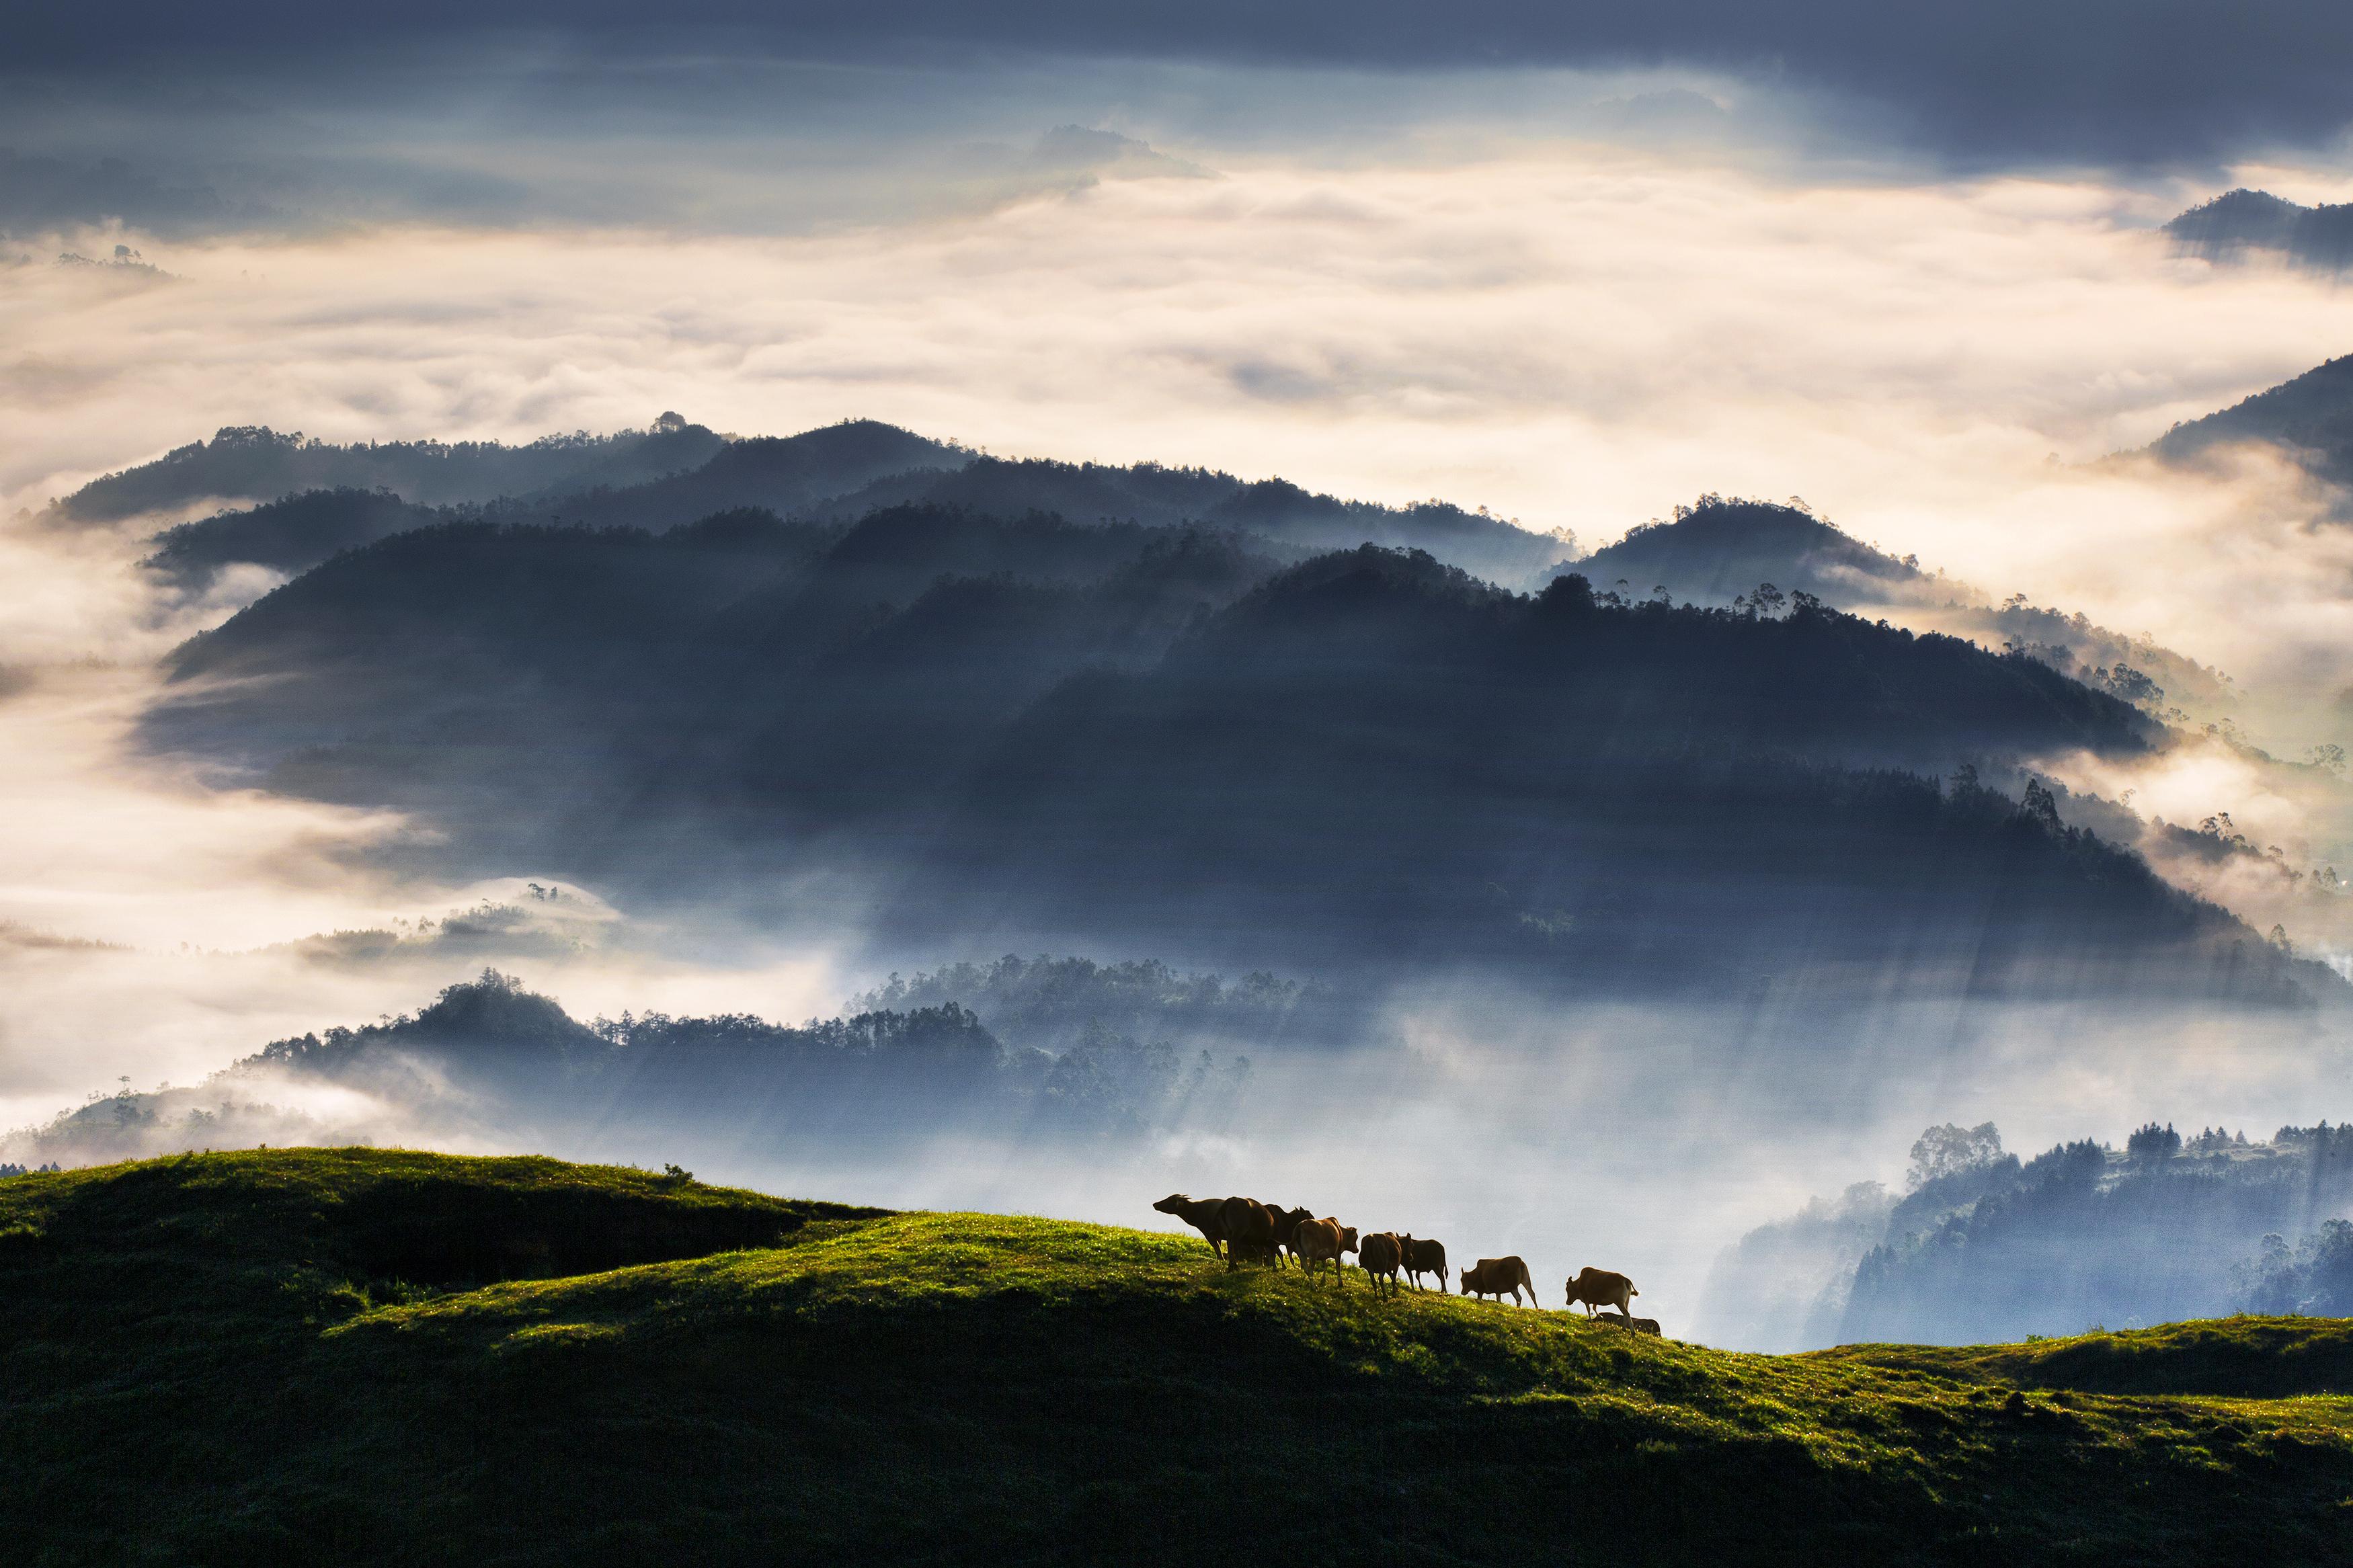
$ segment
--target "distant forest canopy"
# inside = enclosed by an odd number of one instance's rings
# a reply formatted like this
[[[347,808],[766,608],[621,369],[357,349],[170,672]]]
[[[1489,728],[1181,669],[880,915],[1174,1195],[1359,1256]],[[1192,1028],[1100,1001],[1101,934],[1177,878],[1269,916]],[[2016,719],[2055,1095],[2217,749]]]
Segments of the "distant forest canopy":
[[[1042,984],[1059,993],[1036,1037],[1057,1042],[1052,1051],[995,1030],[955,998],[955,976],[918,976],[916,987],[943,1000],[783,1026],[744,1014],[681,1018],[656,1013],[577,1022],[554,1001],[494,971],[445,989],[428,1007],[380,1023],[280,1039],[195,1087],[105,1095],[46,1124],[0,1136],[0,1156],[80,1164],[183,1149],[373,1142],[388,1133],[447,1137],[490,1133],[572,1147],[615,1128],[639,1143],[677,1140],[754,1156],[801,1144],[849,1142],[868,1149],[954,1134],[1018,1140],[1131,1140],[1159,1130],[1219,1131],[1235,1116],[1252,1069],[1248,1053],[1287,1036],[1303,989],[1261,974],[1233,985],[1155,964],[1103,966],[1045,958],[1006,961],[1026,975],[1032,1011]],[[325,1084],[360,1091],[372,1109],[312,1111],[272,1102]],[[972,972],[975,996],[991,1002],[988,972]],[[1213,1051],[1198,1044],[1206,1009],[1219,1042]]]
[[[485,441],[449,443],[430,440],[341,445],[259,426],[228,426],[152,461],[97,479],[54,505],[51,521],[68,524],[117,521],[149,512],[178,510],[206,500],[268,502],[314,489],[389,490],[405,501],[426,506],[486,501],[501,496],[534,494],[554,485],[632,484],[702,463],[723,444],[716,434],[668,414],[651,427],[596,437],[585,432],[544,437],[522,447]]]
[[[957,1004],[969,1008],[993,1031],[1039,1048],[1060,1051],[1103,1029],[1140,1036],[1177,1029],[1187,1037],[1234,1040],[1261,1050],[1278,1045],[1325,1046],[1361,1041],[1366,1028],[1370,1000],[1361,992],[1345,993],[1319,981],[1293,982],[1260,970],[1228,983],[1214,973],[1181,972],[1155,960],[1101,963],[1086,958],[1008,955],[987,963],[960,963],[903,979],[898,973],[849,1003],[857,1012],[902,1011]]]
[[[2338,487],[2353,486],[2353,354],[2330,359],[2314,369],[2215,413],[2177,426],[2151,446],[2149,452],[2167,463],[2196,463],[2217,449],[2251,442],[2269,443],[2285,451],[2315,477]],[[2335,515],[2337,521],[2353,520],[2353,504],[2340,496]]]
[[[1664,593],[1677,600],[1741,608],[1761,593],[1760,608],[1769,612],[1793,594],[1808,593],[1826,604],[1868,616],[1897,609],[1911,622],[2024,654],[2095,689],[2105,690],[2168,722],[2204,724],[2228,720],[2239,699],[2226,677],[2145,637],[2127,637],[2094,624],[2086,616],[2032,605],[2021,593],[1998,603],[1969,584],[1925,569],[1914,554],[1898,559],[1847,534],[1795,497],[1782,503],[1709,493],[1580,560],[1573,569],[1597,585],[1636,600]]]
[[[669,413],[647,431],[546,438],[526,447],[425,442],[343,447],[258,428],[231,428],[147,464],[96,480],[53,508],[56,522],[107,521],[227,498],[259,503],[175,526],[157,537],[150,565],[177,587],[203,587],[217,572],[242,563],[292,575],[346,550],[429,522],[471,521],[666,530],[722,512],[756,507],[793,521],[849,526],[878,510],[919,504],[1010,520],[1042,511],[1076,520],[1243,531],[1305,551],[1374,542],[1420,548],[1479,574],[1518,585],[1576,554],[1574,539],[1434,500],[1391,507],[1314,493],[1277,478],[1250,482],[1214,469],[1001,460],[870,420],[851,420],[781,438],[724,437]]]
[[[1869,961],[1900,940],[1926,984],[2008,987],[2042,966],[2110,984],[2120,962],[2158,985],[2284,1001],[2327,984],[2214,909],[2172,894],[2132,856],[2059,822],[2052,799],[1933,782],[1971,760],[2083,752],[2126,759],[2168,742],[2141,712],[2033,660],[1842,616],[1802,594],[1711,610],[1597,594],[1578,576],[1516,595],[1420,553],[1371,546],[1315,557],[1250,533],[977,514],[911,502],[841,525],[738,510],[664,531],[449,522],[341,554],[180,649],[149,742],[253,767],[282,792],[417,810],[454,833],[452,854],[490,849],[651,890],[821,873],[881,892],[879,937],[933,952],[1106,938],[1220,966],[1490,962],[1607,984],[1746,984],[1759,966]]]
[[[2086,1140],[2060,1144],[2026,1162],[2004,1152],[1994,1126],[1930,1128],[1915,1146],[1906,1190],[1899,1196],[1871,1182],[1749,1234],[1719,1258],[1702,1308],[1703,1333],[1747,1348],[1782,1350],[1897,1339],[1960,1344],[2123,1328],[2238,1311],[2353,1316],[2353,1230],[2341,1216],[2353,1205],[2353,1127],[2282,1126],[2267,1141],[2213,1127],[2189,1134],[2152,1121],[2133,1131],[2121,1149]]]
[[[1579,561],[1577,571],[1596,584],[1641,599],[1662,588],[1680,599],[1712,605],[1732,604],[1767,584],[1779,593],[1804,592],[1835,605],[1882,604],[1914,594],[1926,578],[1915,556],[1898,560],[1848,535],[1808,508],[1799,497],[1785,504],[1709,493],[1692,505],[1675,506],[1672,519],[1638,525],[1620,540]]]
[[[2241,186],[2181,213],[2164,226],[2181,250],[2217,262],[2242,261],[2252,252],[2265,252],[2317,271],[2341,272],[2353,266],[2353,205],[2304,205],[2265,192]]]

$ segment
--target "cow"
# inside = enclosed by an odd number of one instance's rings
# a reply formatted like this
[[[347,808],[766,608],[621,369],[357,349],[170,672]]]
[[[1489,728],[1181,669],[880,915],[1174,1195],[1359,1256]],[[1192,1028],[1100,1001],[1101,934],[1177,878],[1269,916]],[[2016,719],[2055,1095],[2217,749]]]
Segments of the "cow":
[[[1439,1279],[1439,1289],[1442,1294],[1448,1288],[1448,1266],[1443,1246],[1439,1241],[1419,1239],[1408,1235],[1399,1238],[1402,1270],[1417,1289],[1421,1289],[1420,1275],[1434,1272]]]
[[[1275,1238],[1278,1248],[1278,1263],[1281,1252],[1287,1251],[1295,1260],[1298,1251],[1294,1244],[1297,1226],[1301,1222],[1313,1217],[1311,1209],[1297,1207],[1286,1211],[1273,1208],[1270,1205]]]
[[[1637,1335],[1661,1336],[1660,1325],[1656,1320],[1631,1317],[1626,1314],[1603,1312],[1598,1315],[1599,1321],[1618,1325]]]
[[[1375,1233],[1362,1238],[1358,1250],[1359,1263],[1367,1274],[1377,1293],[1385,1279],[1392,1295],[1398,1289],[1398,1274],[1402,1263],[1402,1249],[1398,1237],[1393,1233]]]
[[[1527,1290],[1527,1306],[1539,1306],[1530,1272],[1524,1261],[1514,1255],[1500,1258],[1482,1258],[1472,1268],[1461,1271],[1460,1283],[1463,1294],[1476,1297],[1510,1295],[1517,1305],[1521,1289]]]
[[[1577,1276],[1567,1282],[1567,1307],[1584,1302],[1588,1317],[1602,1306],[1615,1306],[1621,1314],[1630,1316],[1630,1298],[1640,1294],[1628,1277],[1620,1273],[1585,1267]]]
[[[1224,1200],[1218,1223],[1226,1242],[1226,1258],[1229,1270],[1240,1267],[1243,1260],[1279,1263],[1281,1255],[1275,1249],[1272,1213],[1266,1205],[1246,1197],[1231,1196]]]
[[[1220,1223],[1224,1199],[1194,1199],[1183,1194],[1173,1194],[1151,1205],[1155,1210],[1181,1219],[1200,1232],[1212,1247],[1213,1253],[1220,1258],[1224,1257],[1223,1232]]]
[[[1359,1243],[1356,1228],[1340,1226],[1335,1218],[1301,1220],[1296,1229],[1294,1242],[1303,1268],[1312,1274],[1319,1265],[1327,1262],[1332,1265],[1336,1283],[1345,1285],[1345,1273],[1341,1265],[1344,1255],[1357,1249]]]

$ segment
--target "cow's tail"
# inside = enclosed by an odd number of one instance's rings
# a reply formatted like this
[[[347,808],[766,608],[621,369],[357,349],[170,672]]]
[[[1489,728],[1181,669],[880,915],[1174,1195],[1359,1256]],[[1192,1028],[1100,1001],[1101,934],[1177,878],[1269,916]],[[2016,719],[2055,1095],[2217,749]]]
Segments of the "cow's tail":
[[[1630,1296],[1639,1296],[1641,1292],[1637,1289],[1630,1287],[1629,1293]]]

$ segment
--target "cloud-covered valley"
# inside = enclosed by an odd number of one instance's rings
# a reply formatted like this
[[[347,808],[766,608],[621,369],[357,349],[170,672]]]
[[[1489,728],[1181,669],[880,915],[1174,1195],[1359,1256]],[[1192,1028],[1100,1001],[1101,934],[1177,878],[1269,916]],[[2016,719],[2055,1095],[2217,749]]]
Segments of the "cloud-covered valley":
[[[2353,305],[2315,278],[2178,256],[2155,226],[2206,190],[2181,178],[2014,174],[1915,179],[1590,139],[1427,140],[1406,154],[1191,143],[1140,119],[1118,121],[1168,161],[996,186],[971,200],[808,226],[612,221],[533,205],[318,227],[69,228],[15,241],[0,280],[0,1121],[28,1125],[118,1081],[190,1083],[273,1039],[409,1011],[488,964],[516,971],[581,1020],[628,1010],[811,1019],[941,951],[884,955],[862,928],[767,930],[733,908],[695,918],[535,862],[420,870],[442,826],[427,814],[301,797],[137,746],[165,652],[278,584],[253,572],[177,598],[135,569],[153,531],[211,503],[73,531],[42,518],[51,497],[227,426],[263,426],[333,441],[505,439],[641,426],[667,408],[730,434],[788,434],[856,415],[1009,458],[1203,465],[1393,504],[1436,496],[1599,545],[1703,494],[1799,497],[1855,536],[1996,600],[2017,592],[2229,673],[2246,742],[2292,764],[2347,732],[2353,546],[2308,473],[2256,449],[2192,470],[2107,457],[2312,366],[2353,333]],[[1482,1105],[1544,1105],[1549,1117],[1633,1115],[1691,1201],[1646,1268],[1694,1280],[1712,1244],[1794,1205],[1826,1163],[1873,1175],[1924,1121],[2000,1116],[2014,1142],[2122,1131],[2150,1112],[2274,1122],[2336,1113],[2344,1073],[2326,1029],[2299,1016],[2094,1014],[2060,1005],[1850,1007],[1805,1073],[1777,1053],[1810,1030],[1827,980],[1683,1014],[1546,1016],[1545,1004],[1451,990],[1443,975],[1383,1000],[1381,1047],[1350,1068],[1349,1088],[1433,1150],[1475,1136]],[[2028,758],[2078,790],[2188,828],[2226,812],[2254,852],[2187,843],[2159,868],[2310,953],[2353,951],[2341,907],[2255,863],[2276,842],[2298,872],[2353,859],[2343,783],[2326,771],[2284,772],[2217,737],[2155,754]],[[1300,1182],[1351,1136],[1336,1114],[1293,1144],[1261,1122],[1077,1160],[1057,1145],[862,1168],[878,1201],[1001,1201],[1072,1212],[1073,1173]],[[1556,1180],[1590,1184],[1596,1211],[1631,1215],[1646,1175],[1561,1160],[1539,1126],[1514,1130],[1493,1170],[1432,1154],[1388,1177],[1369,1155],[1345,1167],[1359,1184],[1455,1184],[1461,1214],[1534,1225],[1509,1194]],[[842,1162],[720,1147],[716,1171],[807,1185]],[[320,1110],[386,1137],[457,1135],[339,1100]],[[1316,1064],[1261,1063],[1270,1107],[1312,1093]],[[54,265],[56,249],[104,258],[121,243],[161,272]],[[531,881],[569,886],[581,917],[533,905]],[[624,171],[649,179],[673,166],[659,148]],[[1622,1216],[1605,1234],[1635,1249],[1643,1224]],[[762,199],[732,175],[721,206]],[[1001,144],[1032,161],[1036,124]],[[1932,626],[1916,603],[1873,612]]]

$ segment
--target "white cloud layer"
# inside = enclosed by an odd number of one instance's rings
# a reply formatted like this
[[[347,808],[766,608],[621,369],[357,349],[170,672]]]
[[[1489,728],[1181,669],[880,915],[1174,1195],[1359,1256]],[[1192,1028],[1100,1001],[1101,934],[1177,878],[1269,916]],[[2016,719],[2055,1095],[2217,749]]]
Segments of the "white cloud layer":
[[[2169,256],[2147,227],[2178,200],[2069,180],[1810,185],[1737,165],[1663,161],[1567,142],[1492,156],[1309,168],[1263,154],[1219,161],[1219,177],[1123,179],[953,217],[783,238],[605,229],[373,228],[308,240],[138,244],[177,280],[142,284],[30,263],[0,273],[0,510],[26,506],[226,425],[263,424],[333,439],[505,437],[643,424],[665,407],[727,430],[774,433],[866,415],[1009,455],[1208,464],[1380,500],[1441,495],[1600,542],[1704,490],[1806,499],[1854,533],[2001,594],[2015,590],[2171,644],[2272,693],[2282,745],[2328,739],[2334,692],[2353,683],[2353,535],[2309,523],[2317,501],[2274,463],[2201,479],[2083,464],[2306,368],[2353,339],[2353,297],[2287,272],[2226,271]],[[383,886],[351,869],[356,850],[411,825],[222,790],[132,765],[121,739],[153,657],[194,623],[161,619],[128,574],[135,537],[31,535],[0,534],[0,664],[36,673],[0,706],[0,920],[138,950],[16,949],[0,1016],[0,1114],[21,1120],[123,1073],[187,1078],[278,1035],[411,1005],[472,961],[354,975],[289,959],[187,957],[452,907],[479,889]],[[2204,1084],[2221,1097],[2178,1113],[2284,1120],[2322,1084],[2313,1060],[2268,1042],[2220,1075],[2208,1040],[2094,1042],[2064,1063],[2023,1028],[1970,1070],[1889,1060],[1890,1094],[1856,1111],[1842,1168],[1884,1158],[1888,1127],[1998,1115],[2023,1143],[2116,1128]],[[682,956],[657,932],[528,973],[575,1009],[827,1011],[847,985],[822,953]],[[2337,811],[2202,752],[2165,778],[2094,781],[2162,794],[2168,815],[2246,806],[2326,839]],[[1776,1190],[1716,1194],[1655,1268],[1695,1270],[1729,1227],[1778,1210],[1814,1175],[1809,1162]],[[2015,1114],[1994,1090],[2060,1109]]]

